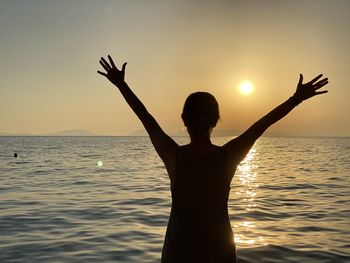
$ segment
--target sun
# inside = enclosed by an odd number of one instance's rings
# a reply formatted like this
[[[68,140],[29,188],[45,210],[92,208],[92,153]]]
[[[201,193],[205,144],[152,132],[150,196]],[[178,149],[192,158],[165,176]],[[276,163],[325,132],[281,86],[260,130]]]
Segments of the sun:
[[[239,91],[242,95],[246,96],[250,95],[254,91],[254,87],[251,81],[245,80],[241,82],[240,81],[239,87]]]

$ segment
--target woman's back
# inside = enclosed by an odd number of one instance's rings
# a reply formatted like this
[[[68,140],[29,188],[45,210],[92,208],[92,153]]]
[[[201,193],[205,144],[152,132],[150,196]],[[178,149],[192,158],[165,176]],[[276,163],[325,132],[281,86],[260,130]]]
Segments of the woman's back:
[[[108,56],[109,62],[101,56],[100,63],[106,72],[98,71],[98,73],[108,78],[112,83],[116,85],[129,105],[141,121],[150,137],[152,143],[167,169],[171,185],[173,202],[162,255],[162,262],[190,263],[203,262],[219,263],[224,262],[236,262],[233,237],[227,210],[227,203],[230,187],[230,182],[236,167],[245,156],[258,138],[263,134],[265,130],[285,116],[303,101],[328,92],[320,89],[328,84],[328,78],[322,78],[322,73],[307,83],[303,83],[303,74],[300,75],[295,94],[257,121],[241,135],[229,141],[222,147],[213,146],[210,141],[211,133],[220,117],[218,104],[214,96],[206,92],[197,92],[190,94],[186,100],[181,116],[191,138],[191,144],[179,147],[177,143],[163,131],[155,119],[132,91],[124,80],[126,63],[119,70],[110,56]]]
[[[175,181],[172,188],[172,207],[165,240],[162,257],[162,262],[235,262],[235,249],[233,241],[233,237],[227,209],[227,204],[230,188],[230,183],[232,176],[232,166],[228,165],[226,151],[221,147],[215,146],[208,152],[203,154],[195,151],[187,145],[185,146],[180,146],[176,152],[176,162]]]

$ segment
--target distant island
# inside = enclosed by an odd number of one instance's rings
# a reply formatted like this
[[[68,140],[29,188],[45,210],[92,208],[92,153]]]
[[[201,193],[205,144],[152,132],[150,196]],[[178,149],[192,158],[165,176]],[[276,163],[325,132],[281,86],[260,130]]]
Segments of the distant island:
[[[73,129],[71,130],[64,130],[55,132],[47,133],[40,133],[36,134],[32,133],[8,133],[0,132],[0,136],[148,136],[148,135],[145,129],[140,129],[126,135],[106,135],[96,134],[86,130],[78,129]],[[234,137],[239,135],[242,133],[240,131],[233,129],[213,129],[213,137],[225,137],[232,136]],[[188,132],[184,130],[182,131],[178,131],[167,133],[171,136],[176,137],[188,136]],[[267,136],[275,136],[279,137],[280,136],[285,137],[292,136],[291,135],[283,133],[266,132],[264,135]]]
[[[236,130],[232,129],[214,129],[213,132],[213,136],[216,137],[235,136],[236,136],[240,133]],[[128,134],[128,136],[148,136],[148,135],[145,129],[141,129]],[[188,135],[187,131],[183,130],[184,131],[179,131],[171,133],[170,131],[169,135],[171,136],[175,136],[173,137],[180,136],[188,136]]]
[[[243,132],[235,129],[214,129],[212,135],[214,137],[227,137],[232,136],[234,137],[239,135]],[[269,131],[268,131],[264,133],[264,136],[279,137],[287,137],[292,135],[284,133]],[[145,129],[140,129],[129,134],[126,136],[148,136],[148,135]],[[170,136],[178,137],[176,136],[189,136],[187,132],[188,131],[177,131],[179,132],[169,133]]]
[[[6,133],[0,132],[0,136],[98,136],[100,135],[96,134],[90,132],[86,130],[77,129],[73,129],[71,130],[65,130],[56,132],[46,133],[35,134],[29,133]]]
[[[46,134],[46,136],[100,136],[98,135],[86,130],[76,129],[72,129],[74,130],[66,130],[50,133]]]
[[[107,135],[102,135],[96,134],[86,130],[78,129],[74,129],[70,130],[64,130],[56,132],[46,133],[36,133],[38,134],[30,133],[6,133],[0,132],[0,136],[105,136]],[[213,134],[214,137],[235,136],[236,136],[240,133],[233,129],[214,129]],[[126,135],[119,135],[122,136],[148,136],[148,135],[145,129],[141,129],[130,133]],[[175,132],[170,132],[169,135],[175,137],[188,136],[188,133],[185,131],[177,131]],[[109,135],[112,136],[118,136],[116,135]]]

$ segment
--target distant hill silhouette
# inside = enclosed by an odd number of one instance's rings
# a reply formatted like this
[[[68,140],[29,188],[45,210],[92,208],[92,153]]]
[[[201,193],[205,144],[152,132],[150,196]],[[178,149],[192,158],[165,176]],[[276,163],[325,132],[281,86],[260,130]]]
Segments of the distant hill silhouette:
[[[80,129],[73,129],[71,130],[64,130],[55,132],[35,134],[31,133],[8,133],[0,132],[0,136],[101,136],[101,135],[93,133],[89,131]],[[241,134],[241,132],[234,129],[213,129],[213,137],[222,137],[237,136]],[[265,132],[264,136],[269,136],[284,137],[293,136],[291,134],[272,132]],[[141,129],[133,132],[126,136],[148,136],[146,130]],[[188,132],[184,130],[171,133],[168,134],[171,136],[188,136]],[[107,134],[102,136],[108,136]],[[115,136],[114,134],[110,136]]]
[[[212,136],[215,137],[227,137],[232,136],[234,137],[239,135],[243,132],[235,129],[214,129],[213,132]],[[263,136],[278,137],[285,137],[292,136],[292,135],[280,132],[266,131]],[[148,136],[148,135],[145,129],[139,129],[127,135],[130,136]],[[180,131],[173,133],[169,133],[170,136],[189,136],[186,130],[182,131]]]
[[[35,134],[27,133],[8,133],[0,132],[0,136],[35,136]]]
[[[216,137],[235,136],[236,136],[240,133],[237,130],[233,129],[214,129],[213,132],[213,136]],[[146,131],[147,130],[141,129],[128,134],[128,136],[148,136],[148,135]],[[177,131],[179,132],[170,133],[169,132],[170,136],[188,136],[188,135],[187,131]]]
[[[77,129],[73,129],[71,130],[65,130],[56,132],[48,133],[33,134],[31,133],[0,133],[0,136],[99,136],[86,130]]]
[[[90,132],[86,130],[76,129],[72,129],[74,130],[65,130],[51,133],[43,134],[41,135],[46,136],[97,136],[99,135]]]

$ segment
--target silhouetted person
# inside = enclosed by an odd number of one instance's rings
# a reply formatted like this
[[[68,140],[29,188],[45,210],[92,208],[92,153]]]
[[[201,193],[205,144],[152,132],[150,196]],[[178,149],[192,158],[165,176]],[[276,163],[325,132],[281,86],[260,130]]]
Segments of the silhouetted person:
[[[230,223],[227,206],[232,178],[238,165],[250,150],[254,143],[263,133],[267,128],[285,116],[301,102],[314,96],[328,92],[327,91],[317,91],[328,83],[328,78],[321,79],[321,74],[309,82],[304,84],[301,73],[295,94],[255,123],[241,135],[233,139],[222,146],[213,145],[210,139],[212,130],[216,125],[219,118],[219,107],[217,101],[211,94],[204,92],[197,92],[190,95],[186,100],[181,117],[191,138],[190,144],[180,146],[164,132],[153,117],[124,81],[126,63],[124,63],[121,70],[117,69],[111,57],[108,55],[109,63],[102,57],[100,63],[107,73],[97,71],[117,86],[129,105],[141,121],[149,135],[155,149],[165,165],[170,179],[172,198],[172,207],[162,253],[162,263],[193,263],[217,263],[236,262],[236,254],[232,229]]]
[[[18,157],[17,153],[14,153],[14,158],[17,158]]]

